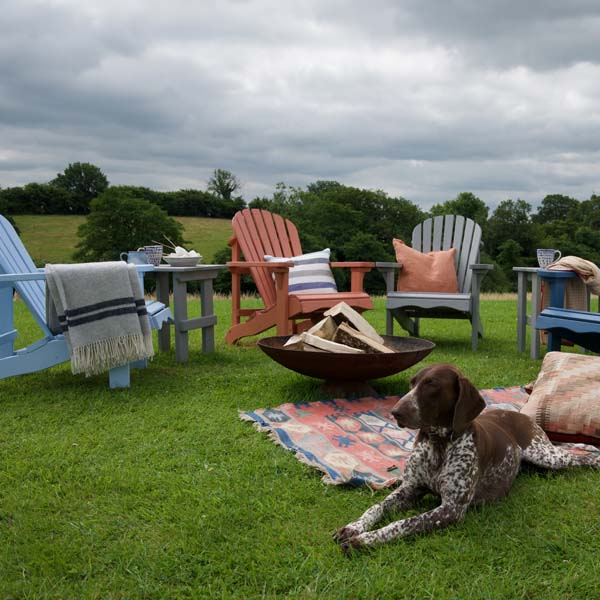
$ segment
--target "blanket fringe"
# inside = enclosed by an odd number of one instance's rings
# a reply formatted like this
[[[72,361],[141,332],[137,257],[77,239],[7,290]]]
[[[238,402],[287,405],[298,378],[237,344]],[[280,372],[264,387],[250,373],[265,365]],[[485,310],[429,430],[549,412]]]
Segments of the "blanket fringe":
[[[73,374],[83,373],[87,376],[98,374],[116,367],[121,366],[130,362],[146,358],[151,358],[154,354],[151,337],[138,333],[99,340],[87,345],[72,348],[71,367]]]

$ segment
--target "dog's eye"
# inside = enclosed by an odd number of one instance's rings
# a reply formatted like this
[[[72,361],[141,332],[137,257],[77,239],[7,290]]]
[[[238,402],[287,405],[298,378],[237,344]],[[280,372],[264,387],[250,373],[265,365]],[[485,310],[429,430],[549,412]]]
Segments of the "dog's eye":
[[[426,378],[422,383],[424,386],[436,388],[440,386],[437,380],[433,378]]]

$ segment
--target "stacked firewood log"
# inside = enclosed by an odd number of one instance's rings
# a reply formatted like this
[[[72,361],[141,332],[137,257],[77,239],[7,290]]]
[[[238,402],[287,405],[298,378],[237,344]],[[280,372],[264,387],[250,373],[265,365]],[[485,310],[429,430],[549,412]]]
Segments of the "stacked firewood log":
[[[341,302],[324,313],[323,319],[304,332],[293,336],[285,343],[284,347],[297,350],[360,354],[365,353],[394,353],[393,349],[385,345],[385,341],[367,321],[357,312],[344,302]]]

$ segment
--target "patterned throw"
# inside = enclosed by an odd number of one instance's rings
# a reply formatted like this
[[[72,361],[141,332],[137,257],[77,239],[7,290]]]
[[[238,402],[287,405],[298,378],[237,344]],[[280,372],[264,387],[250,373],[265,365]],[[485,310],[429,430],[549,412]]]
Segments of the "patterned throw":
[[[381,398],[369,397],[354,399],[339,399],[308,403],[284,404],[275,408],[259,409],[252,411],[240,411],[240,419],[253,422],[257,429],[269,433],[270,437],[285,448],[294,451],[299,460],[324,472],[323,481],[330,484],[368,485],[374,488],[384,488],[396,484],[401,476],[407,458],[413,446],[416,431],[397,427],[390,413],[399,396],[390,396]],[[522,387],[481,390],[489,410],[496,408],[519,410],[529,397]],[[600,454],[600,449],[579,444],[561,444],[576,453],[593,452]]]
[[[134,361],[153,356],[151,331],[141,287],[135,267],[122,261],[65,265],[46,264],[45,270],[47,286],[47,320],[52,332],[63,332],[70,352],[72,372],[92,375]]]

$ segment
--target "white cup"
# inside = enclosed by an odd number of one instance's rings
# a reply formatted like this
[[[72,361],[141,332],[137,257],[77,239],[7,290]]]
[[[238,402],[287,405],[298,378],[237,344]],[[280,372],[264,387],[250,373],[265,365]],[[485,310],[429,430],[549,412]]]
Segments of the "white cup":
[[[148,264],[148,258],[145,252],[139,251],[130,251],[128,252],[122,252],[120,255],[121,260],[127,261],[128,263],[137,265]]]
[[[540,268],[546,268],[553,263],[557,261],[561,258],[561,252],[556,249],[537,249],[537,258]]]

